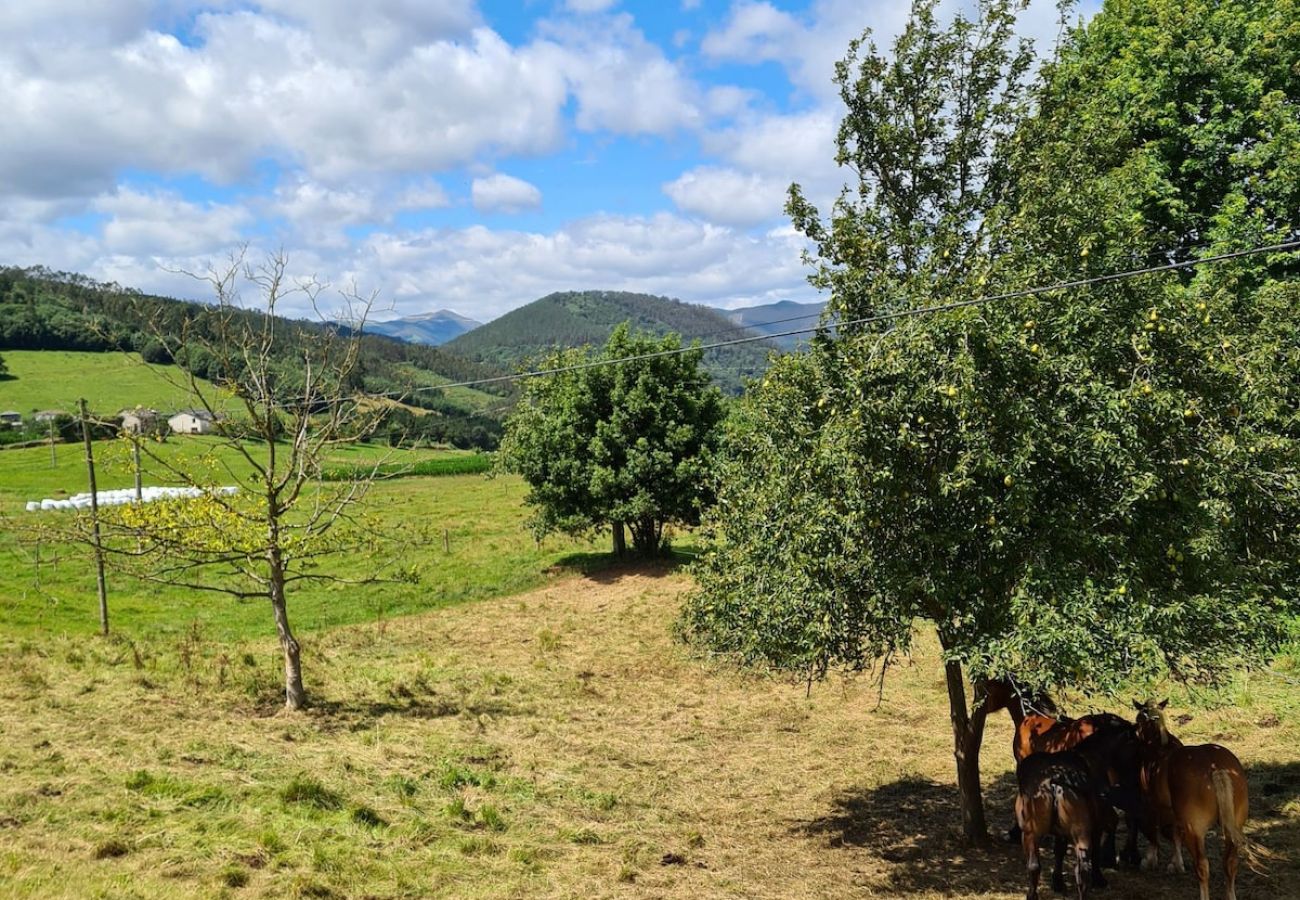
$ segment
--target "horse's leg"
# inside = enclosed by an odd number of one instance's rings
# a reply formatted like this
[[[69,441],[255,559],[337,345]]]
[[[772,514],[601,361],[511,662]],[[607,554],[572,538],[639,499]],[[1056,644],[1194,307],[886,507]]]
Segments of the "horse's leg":
[[[1053,890],[1058,893],[1065,893],[1065,886],[1063,872],[1064,857],[1067,849],[1067,843],[1063,836],[1058,835],[1053,837],[1055,859],[1052,880]]]
[[[1167,872],[1180,874],[1185,871],[1183,856],[1182,839],[1183,827],[1176,824],[1172,831],[1173,857],[1167,868]]]
[[[1235,883],[1239,865],[1239,855],[1240,849],[1228,834],[1226,828],[1221,828],[1224,839],[1224,863],[1226,886],[1226,900],[1236,900]],[[1233,815],[1232,811],[1230,811],[1223,815]]]
[[[1145,810],[1141,820],[1141,826],[1148,842],[1147,850],[1140,867],[1143,870],[1153,870],[1158,866],[1159,852],[1159,828],[1153,810]]]
[[[1041,871],[1038,842],[1036,836],[1023,831],[1020,836],[1027,860],[1028,890],[1025,900],[1039,900],[1039,882]]]
[[[1192,868],[1198,880],[1200,892],[1200,900],[1209,900],[1209,865],[1205,850],[1205,836],[1202,830],[1199,834],[1193,824],[1187,823],[1180,829],[1182,840],[1187,846],[1191,861]]]
[[[1084,900],[1088,895],[1088,884],[1092,882],[1100,868],[1092,860],[1092,851],[1085,842],[1081,840],[1074,844],[1074,890],[1079,892],[1079,900]]]
[[[1089,864],[1084,870],[1084,875],[1089,875],[1092,886],[1099,888],[1107,887],[1107,881],[1104,875],[1103,866],[1099,857],[1092,853],[1088,853],[1088,860]],[[1094,829],[1092,847],[1099,846],[1100,831]],[[1110,838],[1113,842],[1113,832]],[[1076,847],[1076,853],[1080,852]]]
[[[1137,833],[1140,826],[1140,817],[1133,810],[1126,810],[1124,816],[1126,828],[1126,841],[1120,859],[1125,865],[1137,868],[1140,863],[1137,842]]]

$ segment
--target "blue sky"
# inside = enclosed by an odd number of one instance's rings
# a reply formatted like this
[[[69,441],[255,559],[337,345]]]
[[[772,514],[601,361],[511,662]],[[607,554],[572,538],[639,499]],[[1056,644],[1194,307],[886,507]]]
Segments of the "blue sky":
[[[484,321],[555,290],[604,288],[644,291],[727,307],[817,298],[806,284],[798,240],[781,213],[785,188],[797,180],[820,202],[828,202],[843,181],[831,158],[839,105],[829,77],[849,40],[870,26],[886,44],[906,14],[898,4],[839,0],[370,0],[115,0],[8,0],[0,9],[0,107],[8,111],[0,146],[0,264],[47,265],[158,292],[203,299],[201,286],[174,271],[199,269],[246,242],[254,255],[283,247],[295,272],[381,292],[382,318],[448,308]],[[1051,3],[1037,3],[1023,18],[1023,32],[1048,41],[1055,32]]]

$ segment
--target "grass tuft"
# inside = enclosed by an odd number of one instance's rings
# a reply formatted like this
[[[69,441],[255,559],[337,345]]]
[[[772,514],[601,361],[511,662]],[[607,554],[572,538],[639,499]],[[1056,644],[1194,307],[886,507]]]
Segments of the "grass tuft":
[[[309,776],[301,774],[296,776],[280,790],[279,796],[283,803],[301,805],[325,811],[341,809],[344,800],[340,794],[326,787],[319,781]]]

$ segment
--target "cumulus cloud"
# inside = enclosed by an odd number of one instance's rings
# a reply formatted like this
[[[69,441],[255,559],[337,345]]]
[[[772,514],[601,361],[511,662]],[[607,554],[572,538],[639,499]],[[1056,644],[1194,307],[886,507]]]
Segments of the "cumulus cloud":
[[[788,227],[757,235],[740,234],[730,229],[665,213],[652,216],[595,216],[578,220],[552,232],[496,231],[479,226],[463,229],[433,229],[401,233],[382,232],[370,235],[358,251],[353,271],[361,284],[380,284],[400,315],[425,309],[430,299],[478,319],[492,318],[553,291],[592,288],[640,291],[712,304],[749,305],[785,298],[813,299],[799,255],[804,243]]]
[[[711,222],[742,227],[747,227],[771,221],[782,216],[786,183],[751,173],[747,174],[730,168],[700,167],[685,173],[677,179],[664,185],[664,191],[682,211],[701,216]]]
[[[577,101],[576,125],[586,131],[606,130],[625,135],[653,134],[664,135],[705,124],[700,106],[705,102],[702,90],[658,46],[648,41],[628,14],[619,14],[592,20],[543,23],[542,32],[555,46],[556,57]]]
[[[243,229],[254,220],[249,211],[243,207],[219,204],[195,204],[168,192],[147,193],[119,187],[115,192],[100,197],[93,204],[93,209],[109,217],[103,227],[102,247],[109,254],[165,257],[219,251],[239,242]]]
[[[490,176],[474,179],[471,188],[472,201],[476,209],[483,212],[502,212],[513,213],[536,208],[541,205],[542,195],[539,189],[527,181],[501,173],[497,173]]]

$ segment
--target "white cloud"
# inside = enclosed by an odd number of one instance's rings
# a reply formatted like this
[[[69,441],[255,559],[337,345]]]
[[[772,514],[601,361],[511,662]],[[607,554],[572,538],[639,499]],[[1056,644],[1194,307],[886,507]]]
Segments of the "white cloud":
[[[703,101],[699,87],[636,28],[631,15],[617,14],[594,20],[543,23],[542,33],[556,45],[556,55],[578,104],[576,123],[580,129],[591,131],[605,130],[628,135],[648,134],[663,135],[705,124],[700,105]]]
[[[6,110],[5,136],[0,138],[0,192],[40,196],[89,196],[111,188],[118,172],[128,167],[167,172],[197,172],[224,183],[240,178],[256,160],[269,155],[302,167],[312,180],[335,181],[368,172],[414,173],[445,170],[493,154],[536,154],[557,146],[563,135],[562,109],[568,94],[563,55],[547,42],[514,49],[489,29],[476,29],[462,40],[439,40],[417,46],[373,66],[363,58],[328,54],[314,35],[297,26],[248,12],[202,14],[195,25],[204,42],[188,47],[169,35],[149,31],[113,48],[77,47],[0,55],[0,107]]]
[[[615,6],[618,0],[565,0],[565,7],[569,10],[580,14],[587,13],[597,13],[606,11]]]
[[[487,177],[474,179],[471,188],[472,201],[476,209],[483,212],[503,212],[512,213],[537,208],[541,205],[542,197],[540,190],[529,182],[502,173],[498,173]]]
[[[107,253],[149,257],[166,257],[219,251],[240,242],[243,231],[253,220],[251,213],[242,207],[218,204],[195,204],[167,192],[145,193],[127,188],[118,188],[115,192],[98,198],[93,205],[95,210],[109,217],[103,228],[102,246]]]
[[[787,183],[752,174],[745,174],[730,168],[700,167],[687,172],[675,180],[664,185],[664,190],[680,210],[702,217],[711,222],[741,227],[757,225],[781,217]]]
[[[803,240],[787,227],[759,235],[740,234],[731,229],[666,214],[645,217],[597,216],[575,221],[551,233],[496,231],[481,227],[373,234],[358,251],[354,273],[362,285],[382,285],[400,315],[446,305],[479,320],[492,318],[553,291],[592,288],[640,291],[711,304],[750,305],[784,298],[814,299],[799,257]]]

